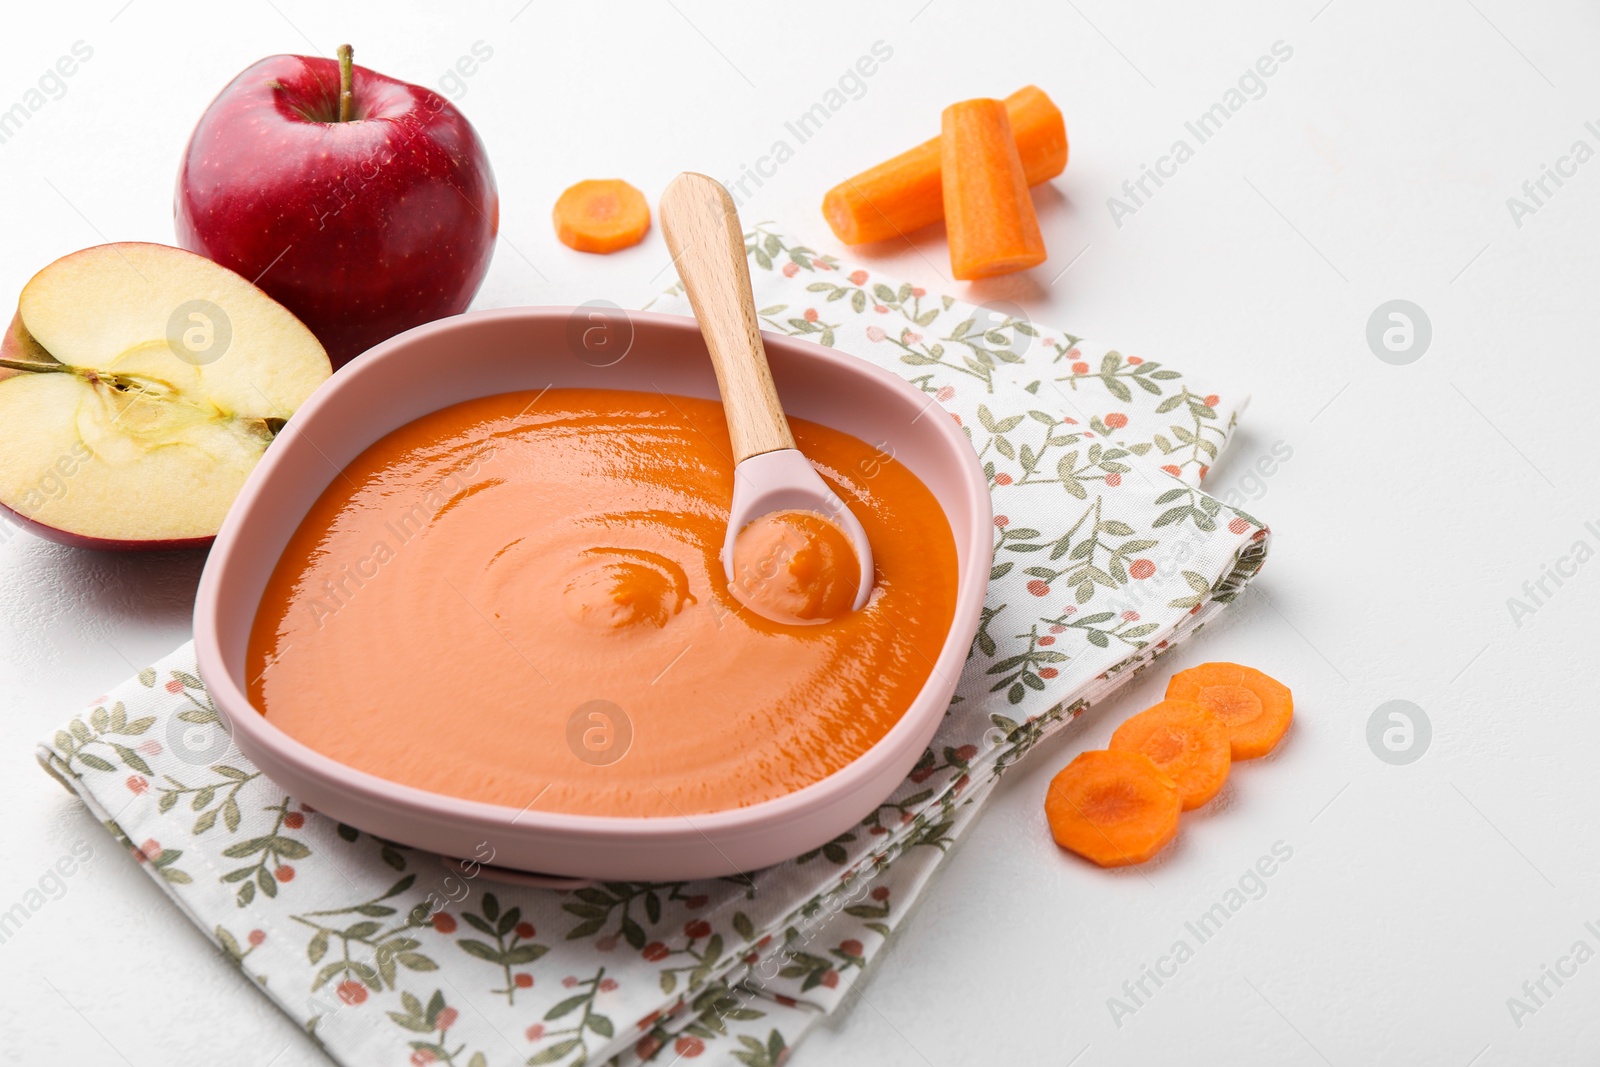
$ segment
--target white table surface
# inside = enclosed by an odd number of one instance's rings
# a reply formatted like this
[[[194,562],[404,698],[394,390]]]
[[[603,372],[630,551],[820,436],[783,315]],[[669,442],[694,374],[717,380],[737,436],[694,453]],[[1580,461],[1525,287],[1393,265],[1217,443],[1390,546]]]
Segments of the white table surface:
[[[108,239],[171,241],[172,181],[188,131],[214,92],[257,57],[355,44],[358,61],[407,80],[434,84],[479,40],[494,50],[459,98],[489,147],[502,193],[502,242],[476,306],[644,300],[668,259],[660,235],[611,258],[571,254],[553,238],[549,205],[572,180],[619,174],[654,196],[680,168],[734,177],[880,39],[894,55],[744,206],[746,220],[769,218],[834,249],[817,207],[825,187],[934,131],[945,103],[1039,83],[1066,111],[1073,161],[1038,203],[1052,259],[1033,273],[976,291],[1021,302],[1036,318],[1254,394],[1232,454],[1210,477],[1222,492],[1279,442],[1293,451],[1245,506],[1276,531],[1267,571],[1246,598],[1173,665],[1232,658],[1259,665],[1293,685],[1297,722],[1277,754],[1238,770],[1221,799],[1186,821],[1172,853],[1145,871],[1101,872],[1056,851],[1040,806],[1052,773],[1161,692],[1153,676],[1017,768],[863,987],[797,1054],[805,1064],[1566,1064],[1600,1043],[1600,962],[1590,960],[1519,1021],[1506,1002],[1600,927],[1595,811],[1600,810],[1600,721],[1591,692],[1600,615],[1600,562],[1587,562],[1518,626],[1506,603],[1581,540],[1600,548],[1600,494],[1594,459],[1600,161],[1589,161],[1518,225],[1506,202],[1583,140],[1598,150],[1600,13],[1580,0],[1315,0],[1123,5],[1097,0],[812,5],[808,16],[731,2],[360,4],[101,0],[12,7],[0,43],[0,110],[81,39],[94,56],[0,151],[1,295],[60,254]],[[0,527],[0,806],[5,822],[0,908],[10,906],[80,839],[95,856],[0,952],[0,1063],[320,1065],[327,1060],[191,927],[80,806],[35,766],[32,747],[80,705],[186,639],[200,555],[105,555],[66,549]],[[1106,202],[1214,102],[1280,40],[1293,56],[1119,228]],[[1280,840],[1293,856],[1225,927],[1119,1025],[1107,1005]],[[1432,720],[1432,747],[1414,764],[1387,765],[1367,745],[1368,716],[1391,699],[1412,700]],[[1395,297],[1425,308],[1434,336],[1422,359],[1396,367],[1368,350],[1367,317]],[[880,263],[884,269],[954,293],[938,228]]]

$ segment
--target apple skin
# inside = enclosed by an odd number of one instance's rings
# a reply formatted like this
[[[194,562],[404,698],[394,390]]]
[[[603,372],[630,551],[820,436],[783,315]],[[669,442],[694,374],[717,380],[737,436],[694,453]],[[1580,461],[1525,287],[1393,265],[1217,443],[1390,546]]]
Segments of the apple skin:
[[[43,524],[20,514],[4,504],[0,504],[0,523],[9,523],[46,540],[71,547],[112,552],[140,552],[208,548],[214,542],[214,536],[157,540],[116,539],[79,534]]]
[[[185,151],[175,194],[177,243],[243,275],[297,315],[323,343],[335,368],[398,332],[466,310],[487,272],[498,229],[498,193],[482,142],[464,116],[440,94],[355,66],[352,80],[353,118],[336,122],[340,77],[337,60],[279,54],[253,64],[225,87],[202,115]]]

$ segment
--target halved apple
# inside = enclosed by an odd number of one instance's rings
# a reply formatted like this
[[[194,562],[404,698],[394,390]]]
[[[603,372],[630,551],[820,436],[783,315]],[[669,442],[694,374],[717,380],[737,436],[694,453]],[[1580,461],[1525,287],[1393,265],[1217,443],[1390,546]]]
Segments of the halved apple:
[[[332,372],[321,343],[291,313],[236,273],[183,249],[148,243],[119,243],[91,247],[59,259],[36,274],[21,292],[17,313],[0,344],[0,504],[40,535],[65,543],[99,548],[142,549],[205,545],[214,536],[243,482],[286,419]]]

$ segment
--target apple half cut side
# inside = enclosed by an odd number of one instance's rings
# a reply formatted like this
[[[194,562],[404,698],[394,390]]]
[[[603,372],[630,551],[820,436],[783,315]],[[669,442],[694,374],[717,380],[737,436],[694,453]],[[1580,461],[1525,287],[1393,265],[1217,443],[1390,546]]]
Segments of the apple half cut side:
[[[285,421],[332,372],[328,356],[313,334],[287,310],[235,272],[188,251],[148,242],[98,245],[63,257],[37,273],[21,292],[16,315],[0,343],[0,504],[36,533],[62,543],[104,549],[151,549],[201,546],[211,541],[246,478]]]

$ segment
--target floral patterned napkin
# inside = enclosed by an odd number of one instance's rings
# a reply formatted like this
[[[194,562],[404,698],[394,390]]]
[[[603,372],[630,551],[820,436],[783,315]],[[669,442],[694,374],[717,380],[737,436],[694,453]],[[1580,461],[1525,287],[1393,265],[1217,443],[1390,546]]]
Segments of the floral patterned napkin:
[[[1008,766],[1224,608],[1263,563],[1268,534],[1258,521],[1205,495],[1197,486],[1228,441],[1241,401],[1211,393],[1169,365],[1090,346],[1080,337],[1033,324],[1016,309],[973,306],[839,262],[762,225],[746,236],[757,301],[766,328],[832,345],[902,374],[967,431],[993,487],[996,554],[986,608],[956,697],[935,740],[898,790],[850,832],[794,860],[746,875],[695,882],[607,882],[569,891],[519,888],[344,826],[287,796],[232,749],[186,646],[94,703],[39,749],[43,767],[78,794],[186,914],[341,1064],[631,1064],[689,1058],[764,1067],[783,1061],[801,1033],[839,1000],[876,954]],[[678,286],[652,308],[689,314]]]

